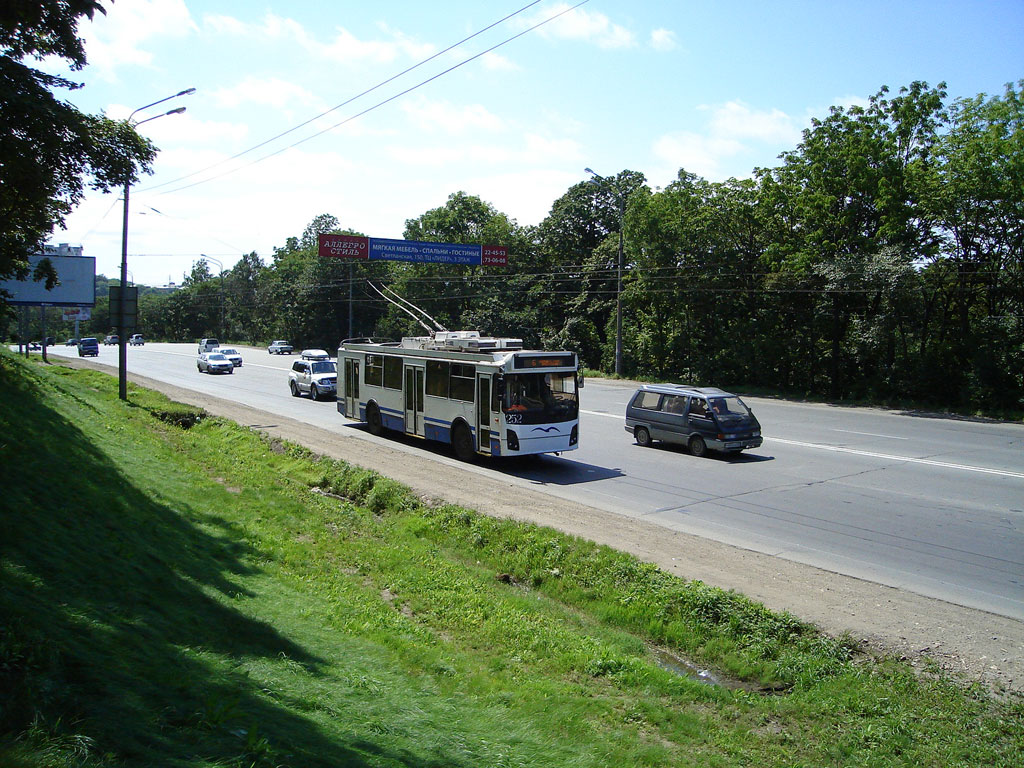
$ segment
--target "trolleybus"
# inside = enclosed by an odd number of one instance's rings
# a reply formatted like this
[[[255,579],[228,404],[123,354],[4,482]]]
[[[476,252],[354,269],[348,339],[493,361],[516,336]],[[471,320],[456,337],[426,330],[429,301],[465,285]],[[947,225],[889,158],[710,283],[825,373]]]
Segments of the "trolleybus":
[[[524,350],[521,339],[484,337],[477,331],[434,331],[428,336],[403,338],[400,342],[381,342],[368,339],[345,339],[338,349],[338,410],[343,416],[366,422],[372,435],[389,430],[450,444],[459,458],[467,461],[477,455],[512,456],[569,451],[579,447],[579,390],[578,361],[575,352]]]

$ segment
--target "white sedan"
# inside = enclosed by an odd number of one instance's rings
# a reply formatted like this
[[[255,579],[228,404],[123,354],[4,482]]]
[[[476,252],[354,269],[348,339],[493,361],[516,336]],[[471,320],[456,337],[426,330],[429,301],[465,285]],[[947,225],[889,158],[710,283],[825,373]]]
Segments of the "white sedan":
[[[233,362],[223,354],[217,352],[201,353],[197,359],[197,369],[200,373],[204,372],[209,373],[225,373],[232,374],[235,366]]]
[[[235,367],[241,367],[243,363],[242,355],[234,348],[219,347],[214,350],[214,352],[222,354],[230,360],[231,360]]]

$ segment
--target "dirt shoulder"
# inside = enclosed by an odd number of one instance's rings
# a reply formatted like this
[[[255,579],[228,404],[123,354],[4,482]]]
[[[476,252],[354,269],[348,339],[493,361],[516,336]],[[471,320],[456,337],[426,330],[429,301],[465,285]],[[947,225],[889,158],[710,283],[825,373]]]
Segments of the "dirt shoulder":
[[[382,445],[369,442],[349,432],[323,429],[249,407],[130,374],[132,381],[224,418],[307,447],[321,454],[374,470],[407,485],[425,500],[455,503],[495,517],[527,521],[629,552],[682,578],[693,579],[741,593],[773,609],[788,612],[835,636],[846,633],[862,642],[867,650],[898,655],[922,670],[930,661],[967,679],[983,681],[997,691],[1024,692],[1024,623],[1010,619],[694,536],[560,499],[508,481],[510,501],[481,504],[479,499],[495,499],[498,486],[492,478]],[[94,367],[89,361],[63,360],[59,362]]]

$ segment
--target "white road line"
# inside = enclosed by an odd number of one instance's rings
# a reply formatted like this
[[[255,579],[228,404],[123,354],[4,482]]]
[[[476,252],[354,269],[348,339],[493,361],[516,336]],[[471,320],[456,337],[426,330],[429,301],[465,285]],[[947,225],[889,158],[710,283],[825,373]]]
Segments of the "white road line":
[[[616,419],[624,421],[624,417],[622,415],[599,411],[581,410],[580,413],[584,413],[590,415],[607,417]]]
[[[841,429],[834,429],[834,431],[850,434],[877,437],[889,439],[904,440],[908,440],[911,438],[874,433],[870,433]]]
[[[895,461],[920,464],[952,469],[990,474],[1013,478],[1024,479],[1024,473],[954,463],[921,458],[893,455],[855,449],[789,440],[774,437],[766,438],[766,443],[772,441],[786,444],[835,452],[852,454]]]

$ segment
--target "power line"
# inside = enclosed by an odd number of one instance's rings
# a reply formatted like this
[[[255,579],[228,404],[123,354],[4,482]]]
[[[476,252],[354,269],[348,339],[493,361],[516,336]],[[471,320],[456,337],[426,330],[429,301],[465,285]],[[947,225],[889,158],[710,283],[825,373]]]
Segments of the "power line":
[[[335,124],[310,135],[287,146],[245,164],[208,178],[163,192],[158,194],[173,194],[218,179],[276,156],[361,117],[424,86],[481,57],[519,38],[589,2],[588,0],[581,1],[518,33],[489,48],[474,55],[433,76]]]
[[[431,56],[386,79],[331,108],[299,124],[262,142],[232,156],[189,174],[140,190],[141,192],[149,191],[180,182],[239,158],[316,121],[321,118],[347,105],[422,66],[510,19],[542,1],[534,0],[533,1],[501,19],[468,36]]]

